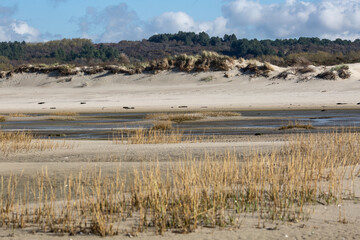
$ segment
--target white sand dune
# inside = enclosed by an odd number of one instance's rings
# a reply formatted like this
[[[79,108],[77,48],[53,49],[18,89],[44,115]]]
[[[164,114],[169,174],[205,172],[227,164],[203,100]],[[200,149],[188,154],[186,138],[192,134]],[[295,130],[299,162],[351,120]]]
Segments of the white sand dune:
[[[300,76],[296,75],[287,79],[270,79],[286,69],[276,67],[269,78],[261,77],[252,77],[235,69],[228,73],[233,76],[229,78],[224,76],[224,72],[212,72],[190,73],[165,71],[158,74],[116,75],[103,73],[92,75],[85,75],[81,74],[68,77],[56,77],[45,74],[31,73],[16,74],[11,79],[0,79],[0,112],[39,112],[56,110],[69,110],[83,112],[96,111],[166,111],[177,110],[182,106],[186,106],[186,110],[213,109],[243,110],[260,109],[281,109],[326,108],[354,108],[359,107],[360,97],[360,64],[350,64],[350,70],[352,74],[349,79],[324,80],[315,77],[316,73],[323,71],[325,67],[316,67],[316,72]],[[213,78],[209,81],[204,81],[209,76]],[[136,108],[127,110],[123,107]]]

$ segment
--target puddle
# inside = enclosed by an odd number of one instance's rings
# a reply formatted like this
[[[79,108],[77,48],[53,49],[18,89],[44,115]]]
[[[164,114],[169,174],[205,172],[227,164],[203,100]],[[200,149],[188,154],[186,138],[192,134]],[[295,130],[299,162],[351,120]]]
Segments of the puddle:
[[[174,128],[180,128],[185,134],[200,135],[234,135],[262,133],[270,134],[273,133],[279,133],[277,129],[282,126],[295,121],[313,125],[316,129],[310,131],[324,131],[332,129],[335,127],[360,127],[360,110],[329,110],[325,111],[315,110],[310,111],[246,111],[240,112],[243,118],[230,119],[217,121],[209,120],[204,120],[196,122],[185,122],[178,124],[173,124]],[[145,117],[148,113],[90,113],[86,114],[82,114],[72,121],[56,120],[24,120],[3,122],[0,123],[0,128],[6,131],[31,131],[42,137],[82,139],[111,139],[113,131],[122,129],[137,128],[148,128],[152,126],[148,121],[144,121]],[[303,131],[309,132],[308,129]]]

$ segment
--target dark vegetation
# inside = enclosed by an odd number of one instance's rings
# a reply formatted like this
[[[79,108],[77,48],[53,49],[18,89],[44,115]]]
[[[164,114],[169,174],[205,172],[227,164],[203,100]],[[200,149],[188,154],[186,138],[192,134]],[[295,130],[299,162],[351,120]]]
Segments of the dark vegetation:
[[[249,39],[238,39],[234,34],[221,37],[211,37],[206,33],[202,32],[197,34],[192,32],[179,32],[175,34],[159,34],[152,36],[147,40],[137,41],[121,41],[118,43],[100,43],[96,44],[87,39],[66,39],[41,43],[9,42],[0,42],[0,70],[9,70],[21,65],[30,63],[35,64],[43,63],[47,64],[60,63],[72,64],[77,66],[109,64],[124,64],[148,61],[183,54],[195,55],[205,51],[212,51],[228,56],[248,58],[255,58],[282,66],[307,65],[311,64],[320,65],[334,65],[344,63],[352,63],[360,61],[360,39],[353,41],[337,39],[333,41],[327,39],[311,38],[265,40]]]

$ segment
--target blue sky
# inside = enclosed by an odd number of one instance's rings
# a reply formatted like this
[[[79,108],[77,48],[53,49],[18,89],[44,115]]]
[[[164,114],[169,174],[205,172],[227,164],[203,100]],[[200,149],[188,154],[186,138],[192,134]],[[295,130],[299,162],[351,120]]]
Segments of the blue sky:
[[[157,33],[172,33],[180,31],[192,31],[197,32],[204,31],[213,36],[222,36],[226,33],[234,33],[239,37],[264,39],[289,38],[304,36],[308,37],[356,39],[360,37],[360,1],[356,0],[219,0],[184,0],[180,1],[166,0],[30,0],[0,0],[0,41],[22,41],[35,42],[66,38],[89,38],[96,42],[117,42],[123,40],[140,40]]]

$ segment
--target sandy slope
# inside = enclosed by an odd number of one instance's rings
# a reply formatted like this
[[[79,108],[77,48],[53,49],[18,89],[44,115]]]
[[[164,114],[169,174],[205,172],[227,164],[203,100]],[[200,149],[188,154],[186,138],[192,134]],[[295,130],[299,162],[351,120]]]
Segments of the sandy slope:
[[[207,72],[197,73],[171,72],[166,71],[155,75],[151,74],[125,75],[121,74],[115,75],[104,73],[93,75],[78,75],[70,77],[51,77],[45,74],[30,73],[16,74],[13,78],[0,80],[0,112],[37,112],[57,110],[92,111],[168,111],[177,109],[181,106],[187,106],[186,110],[207,109],[268,109],[321,108],[325,106],[329,108],[339,107],[357,108],[360,101],[359,93],[360,87],[360,64],[351,64],[350,69],[352,74],[350,79],[324,80],[313,77],[317,73],[323,71],[325,67],[317,67],[315,73],[283,79],[270,79],[286,69],[278,68],[272,72],[269,78],[259,77],[253,78],[248,75],[240,73],[237,69],[230,71],[231,78],[224,77],[224,72]],[[210,76],[214,78],[210,81],[201,81]],[[122,107],[134,107],[134,110],[126,110]],[[83,101],[87,104],[79,104]],[[44,104],[37,104],[44,101]]]

